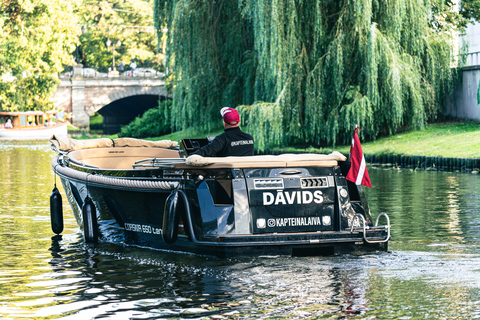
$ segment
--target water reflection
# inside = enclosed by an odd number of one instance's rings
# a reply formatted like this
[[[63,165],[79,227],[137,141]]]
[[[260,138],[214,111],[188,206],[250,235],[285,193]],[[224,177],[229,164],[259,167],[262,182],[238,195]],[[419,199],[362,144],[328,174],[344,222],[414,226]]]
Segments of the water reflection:
[[[48,316],[65,313],[70,311],[80,311],[74,316],[90,317],[100,314],[118,317],[134,317],[138,316],[152,318],[191,313],[198,314],[209,314],[213,311],[197,305],[203,301],[216,304],[228,300],[233,296],[222,283],[227,276],[217,269],[218,260],[207,258],[163,252],[160,256],[152,255],[151,250],[119,246],[114,244],[85,245],[80,237],[76,242],[67,243],[62,241],[52,242],[52,259],[50,263],[57,272],[42,275],[50,280],[44,281],[44,285],[48,287],[56,281],[57,294],[61,296],[67,294],[75,297],[75,302],[58,308],[42,308],[40,316]],[[220,307],[215,307],[214,314]],[[209,261],[214,263],[209,267]]]
[[[388,212],[392,223],[392,238],[390,252],[358,256],[350,255],[323,257],[263,257],[226,260],[189,254],[160,251],[123,245],[121,237],[112,236],[95,246],[85,244],[64,196],[65,230],[61,236],[53,236],[50,228],[49,197],[55,181],[49,163],[53,154],[45,144],[0,144],[0,312],[4,318],[68,319],[90,318],[121,319],[189,318],[202,319],[266,319],[279,318],[302,319],[373,319],[414,319],[418,318],[447,319],[480,318],[479,210],[480,206],[478,175],[467,174],[369,168],[373,188],[366,190],[372,213]]]
[[[392,169],[378,169],[373,171],[376,180],[371,190],[366,190],[372,212],[386,211],[392,218],[392,235],[397,241],[392,242],[392,249],[396,249],[400,245],[402,250],[424,250],[424,245],[429,245],[436,250],[456,252],[478,253],[477,241],[480,219],[480,187],[478,175],[447,172],[421,171],[404,170],[400,172]]]

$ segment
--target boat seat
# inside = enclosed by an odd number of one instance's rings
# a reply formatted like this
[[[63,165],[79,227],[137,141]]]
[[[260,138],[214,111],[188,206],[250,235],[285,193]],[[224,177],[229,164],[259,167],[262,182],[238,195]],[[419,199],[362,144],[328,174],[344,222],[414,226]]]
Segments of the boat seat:
[[[175,168],[190,168],[194,167],[215,168],[261,168],[302,167],[332,167],[338,165],[338,161],[345,161],[346,157],[342,154],[338,152],[334,152],[328,155],[322,154],[292,154],[270,155],[264,155],[237,157],[202,157],[198,155],[193,155],[187,158],[185,164],[181,164],[175,165]]]
[[[114,139],[104,138],[85,140],[79,140],[53,135],[50,139],[53,148],[63,152],[68,152],[83,149],[94,149],[110,147],[110,148],[115,147],[115,148],[122,147],[134,147],[157,148],[174,148],[178,147],[178,142],[169,140],[162,140],[154,141],[131,138],[120,138]]]
[[[336,152],[327,155],[323,154],[296,154],[264,155],[237,157],[202,157],[197,155],[193,155],[185,159],[185,164],[175,164],[175,168],[184,169],[199,167],[211,169],[224,168],[272,168],[305,167],[332,167],[338,165],[338,161],[345,161],[346,157],[343,154]],[[101,148],[82,149],[69,152],[68,157],[71,161],[84,165],[101,169],[124,170],[131,170],[136,161],[155,158],[160,159],[172,159],[180,158],[179,151],[170,149],[141,147],[105,147]]]
[[[68,153],[68,157],[72,162],[77,163],[91,167],[95,167],[100,169],[127,170],[131,170],[133,165],[136,161],[145,159],[146,158],[180,158],[178,150],[158,148],[134,147],[120,147],[110,148],[102,148],[82,149],[74,151]]]

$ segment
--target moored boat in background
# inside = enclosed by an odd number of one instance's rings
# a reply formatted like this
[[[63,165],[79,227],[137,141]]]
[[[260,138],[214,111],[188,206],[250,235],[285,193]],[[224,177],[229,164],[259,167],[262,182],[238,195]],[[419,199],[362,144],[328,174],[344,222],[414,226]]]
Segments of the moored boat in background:
[[[127,243],[148,247],[222,256],[279,254],[286,255],[315,255],[382,250],[387,250],[390,237],[390,224],[388,215],[380,212],[374,225],[362,187],[345,180],[350,165],[345,156],[336,152],[328,155],[314,154],[266,156],[204,158],[197,155],[185,157],[206,143],[206,139],[183,139],[179,149],[176,142],[166,141],[153,142],[128,138],[79,141],[54,137],[51,146],[58,154],[52,161],[52,168],[60,178],[74,214],[87,242],[95,242],[103,236],[102,231],[109,225],[123,233]],[[54,233],[61,233],[60,223],[62,210],[58,208],[58,191],[53,190],[51,211]],[[386,225],[379,225],[379,219],[386,219]]]
[[[55,110],[46,112],[40,111],[14,112],[0,112],[0,140],[45,140],[49,139],[53,136],[62,137],[67,137],[68,132],[66,122],[61,121],[58,117],[59,112]],[[9,118],[14,128],[9,128],[5,126]]]

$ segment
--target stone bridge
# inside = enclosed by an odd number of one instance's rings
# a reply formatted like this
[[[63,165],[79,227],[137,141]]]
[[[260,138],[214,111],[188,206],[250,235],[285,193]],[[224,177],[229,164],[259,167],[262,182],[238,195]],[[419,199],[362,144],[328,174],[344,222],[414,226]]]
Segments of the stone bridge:
[[[72,124],[80,128],[89,128],[90,117],[93,113],[98,112],[103,116],[104,128],[104,133],[115,133],[119,131],[120,126],[128,123],[147,110],[158,105],[158,101],[164,99],[168,98],[165,87],[165,83],[162,76],[136,77],[112,77],[105,75],[102,77],[83,77],[81,70],[75,70],[71,78],[62,79],[53,98],[56,109],[64,109],[66,113],[72,113]]]

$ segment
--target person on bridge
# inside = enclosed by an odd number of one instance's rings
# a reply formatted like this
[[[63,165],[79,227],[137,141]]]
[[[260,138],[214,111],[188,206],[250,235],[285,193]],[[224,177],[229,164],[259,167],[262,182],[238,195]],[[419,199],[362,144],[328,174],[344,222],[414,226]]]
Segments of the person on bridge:
[[[120,75],[123,75],[124,69],[125,64],[124,64],[123,60],[120,60],[120,62],[118,64],[119,71]]]
[[[137,66],[135,62],[136,61],[132,61],[130,65],[131,71],[131,75],[132,77],[136,75],[134,73]]]
[[[251,135],[242,131],[239,126],[240,122],[240,117],[238,111],[235,109],[226,107],[221,109],[220,113],[222,115],[225,132],[215,137],[215,139],[207,145],[192,153],[191,155],[196,154],[204,157],[217,156],[221,157],[234,156],[254,156],[254,141]]]

